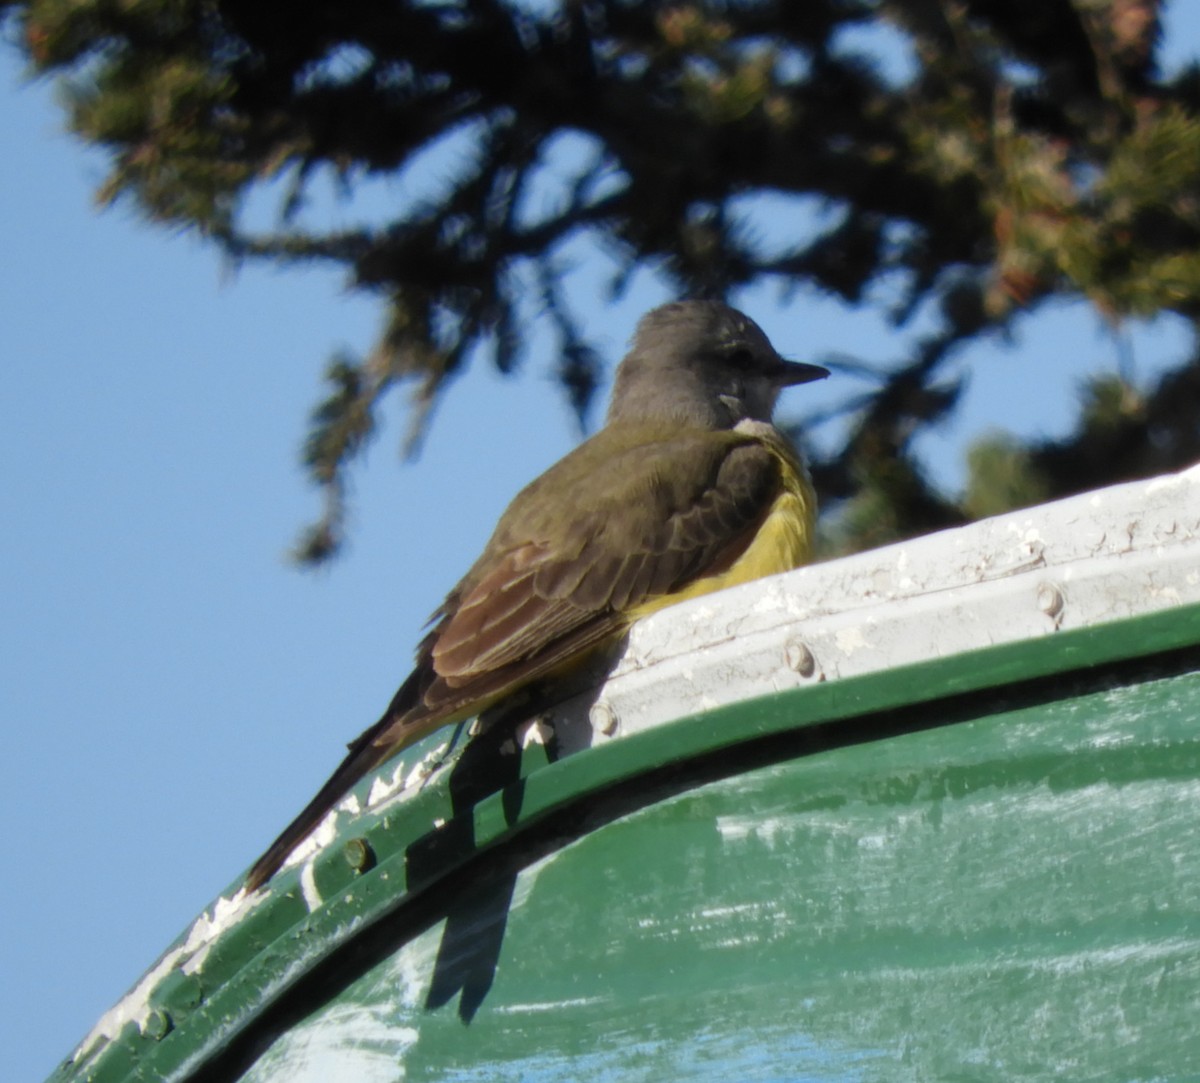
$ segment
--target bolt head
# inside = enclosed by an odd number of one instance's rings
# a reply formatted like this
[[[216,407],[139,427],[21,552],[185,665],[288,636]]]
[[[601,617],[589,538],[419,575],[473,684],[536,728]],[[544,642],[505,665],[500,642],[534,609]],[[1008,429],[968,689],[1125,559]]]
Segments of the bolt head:
[[[1061,589],[1054,583],[1046,582],[1039,585],[1037,592],[1037,604],[1040,610],[1050,617],[1059,617],[1065,606],[1065,599]]]
[[[346,840],[342,852],[347,862],[355,871],[361,873],[367,871],[375,865],[375,856],[369,842],[364,838],[357,837]]]
[[[807,678],[812,677],[816,671],[816,658],[810,648],[804,643],[798,640],[792,640],[786,645],[785,654],[787,665],[801,676]]]
[[[609,704],[601,700],[592,705],[589,711],[589,720],[594,729],[606,736],[612,736],[616,733],[619,723],[616,713]]]

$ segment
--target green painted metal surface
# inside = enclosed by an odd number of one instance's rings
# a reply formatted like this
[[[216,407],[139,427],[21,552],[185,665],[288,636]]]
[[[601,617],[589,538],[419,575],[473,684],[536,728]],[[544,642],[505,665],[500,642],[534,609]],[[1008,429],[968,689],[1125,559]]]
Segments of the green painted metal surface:
[[[522,871],[514,882],[467,884],[449,904],[452,915],[472,915],[456,937],[439,921],[366,972],[273,1046],[250,1073],[249,1080],[688,1080],[1183,1079],[1200,1071],[1200,726],[1200,674],[1192,673],[1097,690],[940,728],[789,760],[699,787],[616,820]],[[427,1005],[445,969],[492,984],[468,1026],[461,1021],[461,993],[432,1010]],[[497,957],[471,952],[496,938],[496,922],[505,925]]]
[[[1200,1075],[1200,1045],[1194,1035],[1200,987],[1200,607],[1191,606],[781,693],[677,721],[552,763],[536,744],[520,758],[520,777],[498,777],[485,743],[413,797],[354,825],[376,862],[363,874],[338,846],[317,857],[308,886],[294,872],[178,966],[170,952],[145,986],[135,1016],[59,1070],[54,1080],[370,1080],[1187,1078]]]

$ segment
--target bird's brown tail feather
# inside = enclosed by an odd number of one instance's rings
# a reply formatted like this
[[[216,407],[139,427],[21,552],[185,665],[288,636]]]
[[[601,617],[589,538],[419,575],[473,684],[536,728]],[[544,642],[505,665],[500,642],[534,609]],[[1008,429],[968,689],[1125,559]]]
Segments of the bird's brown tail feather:
[[[321,820],[350,790],[356,783],[388,757],[395,749],[375,745],[371,740],[377,732],[393,720],[386,714],[382,720],[352,743],[349,753],[316,795],[281,833],[251,868],[245,880],[246,891],[256,891],[275,874],[293,849],[314,830]]]
[[[250,869],[245,881],[246,891],[255,891],[274,875],[294,848],[315,829],[325,815],[366,775],[396,752],[407,742],[401,738],[381,745],[375,740],[387,730],[400,723],[400,728],[406,730],[411,719],[404,717],[419,704],[421,691],[427,681],[419,666],[400,687],[382,718],[348,745],[348,754],[315,796],[287,826]],[[416,740],[425,731],[419,726],[414,726],[406,741]]]

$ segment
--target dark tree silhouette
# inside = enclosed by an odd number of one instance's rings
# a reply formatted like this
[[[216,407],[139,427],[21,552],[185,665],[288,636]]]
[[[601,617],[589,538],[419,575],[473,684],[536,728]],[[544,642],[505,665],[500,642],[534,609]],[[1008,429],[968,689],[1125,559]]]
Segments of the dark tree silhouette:
[[[1020,504],[1185,464],[1200,458],[1200,366],[1195,357],[1142,391],[1111,376],[1094,382],[1072,439],[1035,446],[993,437],[972,449],[969,490],[958,502],[930,487],[909,450],[915,433],[953,411],[958,397],[946,361],[966,341],[1007,326],[1051,297],[1086,297],[1111,321],[1170,310],[1194,323],[1200,310],[1200,73],[1194,67],[1167,81],[1158,73],[1159,0],[756,0],[662,3],[645,0],[385,0],[361,5],[322,0],[0,0],[0,10],[37,71],[63,78],[73,131],[111,154],[102,199],[130,198],[153,221],[200,231],[236,260],[333,261],[387,306],[384,332],[366,357],[336,357],[304,451],[309,469],[326,494],[325,512],[301,544],[307,560],[328,556],[342,537],[346,468],[375,432],[380,402],[399,383],[414,381],[416,406],[410,441],[469,352],[481,349],[504,371],[518,363],[531,319],[544,319],[559,339],[562,385],[582,416],[598,379],[587,327],[560,289],[566,246],[587,240],[617,256],[614,295],[643,267],[663,273],[680,294],[718,295],[765,278],[816,287],[855,305],[885,305],[897,326],[934,310],[938,329],[888,366],[870,369],[871,391],[843,403],[847,439],[813,464],[825,506],[839,510],[831,536],[841,550],[875,544]],[[441,174],[406,201],[371,200],[373,212],[358,228],[323,228],[305,200],[330,179],[351,197],[374,177],[415,177],[435,157]],[[824,216],[787,215],[766,239],[747,226],[746,202],[764,193],[825,206]],[[252,191],[278,197],[277,221],[256,229],[245,209]]]

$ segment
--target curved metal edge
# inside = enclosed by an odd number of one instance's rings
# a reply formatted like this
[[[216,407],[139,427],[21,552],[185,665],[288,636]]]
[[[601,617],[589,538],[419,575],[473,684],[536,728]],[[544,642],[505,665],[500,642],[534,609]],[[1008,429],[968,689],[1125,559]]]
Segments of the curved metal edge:
[[[756,756],[750,749],[779,738],[797,738],[783,752],[792,756],[961,720],[962,714],[945,708],[952,701],[1002,687],[1009,696],[1019,687],[1048,681],[1055,686],[1078,670],[1101,672],[1106,665],[1200,646],[1200,604],[1064,634],[1048,643],[1019,642],[766,697],[684,718],[537,769],[435,826],[415,817],[379,818],[358,828],[378,855],[378,865],[360,877],[336,851],[317,860],[315,875],[327,893],[322,906],[256,954],[243,956],[239,970],[197,998],[195,990],[161,981],[148,1000],[149,1018],[170,1020],[167,1030],[129,1031],[95,1063],[85,1078],[162,1080],[228,1078],[223,1065],[214,1077],[205,1068],[230,1042],[265,1043],[278,1032],[279,1020],[302,1017],[316,988],[323,996],[332,985],[329,963],[348,951],[362,957],[360,941],[398,914],[409,936],[429,923],[422,901],[524,841],[557,815],[572,813],[573,826],[549,831],[551,849],[633,808],[779,755],[778,747]],[[618,787],[640,791],[613,813],[605,798]],[[547,852],[536,844],[511,858],[524,865]],[[288,1004],[287,999],[322,967],[324,972]],[[1190,651],[1188,667],[1200,666],[1200,653]],[[275,1020],[260,1028],[262,1015],[274,1009]],[[399,936],[394,928],[385,938],[393,945]],[[655,773],[669,773],[665,787]]]
[[[674,607],[638,624],[604,688],[537,717],[490,751],[503,763],[497,793],[464,802],[454,785],[461,760],[443,734],[411,749],[340,806],[270,892],[249,897],[235,890],[215,901],[94,1029],[53,1079],[179,1079],[198,1067],[321,960],[470,859],[518,834],[550,812],[624,778],[754,739],[918,701],[924,692],[938,696],[1072,668],[1200,642],[1200,469],[1122,486],[796,572]],[[755,703],[753,733],[726,709],[750,699]],[[347,825],[354,830],[356,859],[343,856]],[[414,850],[424,838],[428,852],[414,864]],[[365,851],[375,867],[360,876]]]

